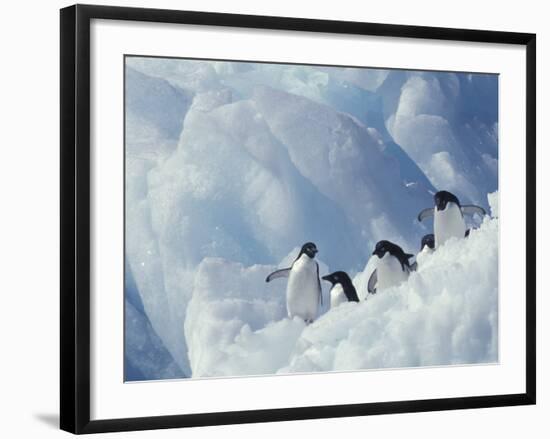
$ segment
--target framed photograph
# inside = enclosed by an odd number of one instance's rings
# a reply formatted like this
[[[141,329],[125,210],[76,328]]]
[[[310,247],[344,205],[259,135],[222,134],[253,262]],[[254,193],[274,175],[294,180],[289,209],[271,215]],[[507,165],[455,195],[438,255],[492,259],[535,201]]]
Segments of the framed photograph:
[[[86,433],[535,404],[535,34],[165,10],[76,5],[61,10],[61,428],[74,433]]]

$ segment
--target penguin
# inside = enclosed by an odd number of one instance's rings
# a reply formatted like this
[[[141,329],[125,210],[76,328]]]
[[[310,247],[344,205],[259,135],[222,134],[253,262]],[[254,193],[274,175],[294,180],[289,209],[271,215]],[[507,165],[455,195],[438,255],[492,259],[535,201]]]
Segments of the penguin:
[[[416,270],[416,263],[410,264],[409,259],[414,255],[405,253],[400,246],[386,240],[382,240],[377,243],[372,254],[378,257],[377,265],[369,279],[367,288],[369,293],[375,294],[379,291],[399,284],[407,280],[410,272]]]
[[[475,214],[482,216],[486,215],[486,211],[481,207],[474,205],[461,205],[457,197],[451,193],[445,190],[437,192],[434,196],[435,208],[427,208],[421,211],[418,216],[418,219],[421,223],[424,219],[434,216],[434,227],[435,249],[443,244],[449,239],[453,237],[460,238],[467,237],[469,234],[464,218],[464,214],[474,215]]]
[[[416,266],[423,264],[429,256],[433,253],[435,246],[435,239],[433,234],[428,234],[422,237],[420,251],[417,253],[415,262]]]
[[[307,242],[302,247],[297,257],[293,262],[291,267],[275,271],[267,276],[266,282],[279,278],[288,277],[286,293],[286,301],[288,317],[291,319],[297,316],[304,320],[307,323],[311,323],[316,318],[318,311],[319,303],[322,303],[322,293],[319,275],[319,268],[318,263],[314,260],[315,256],[318,252],[316,245],[311,242]]]
[[[433,250],[435,247],[435,239],[434,234],[428,234],[422,237],[420,251],[429,250]]]
[[[344,302],[359,302],[356,290],[350,278],[346,272],[340,271],[335,272],[324,276],[321,279],[331,282],[332,286],[330,293],[330,308],[333,308]]]

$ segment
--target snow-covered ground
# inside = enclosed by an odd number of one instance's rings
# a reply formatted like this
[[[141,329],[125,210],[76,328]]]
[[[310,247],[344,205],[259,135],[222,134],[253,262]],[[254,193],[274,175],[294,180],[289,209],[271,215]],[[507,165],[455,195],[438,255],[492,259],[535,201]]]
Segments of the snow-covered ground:
[[[126,58],[126,258],[140,304],[129,303],[126,348],[127,361],[142,379],[408,366],[496,361],[498,219],[487,220],[468,240],[449,243],[422,262],[407,284],[355,304],[346,304],[327,313],[328,285],[324,285],[325,303],[319,319],[310,326],[286,319],[284,279],[265,284],[265,275],[278,266],[286,266],[302,243],[313,240],[320,250],[321,274],[343,269],[352,276],[361,298],[373,263],[368,261],[375,243],[381,239],[392,240],[413,254],[432,225],[415,221],[418,211],[431,205],[434,190],[449,189],[463,201],[488,207],[487,194],[498,190],[498,77],[490,75],[418,72],[140,58]]]
[[[478,230],[473,230],[468,239],[453,239],[432,253],[422,253],[418,258],[419,268],[403,284],[366,297],[367,283],[372,263],[355,276],[354,283],[362,300],[358,303],[350,302],[326,311],[312,324],[307,326],[300,319],[288,320],[284,304],[285,282],[265,284],[262,279],[276,267],[259,265],[248,267],[219,258],[206,258],[199,266],[185,323],[191,369],[195,377],[362,369],[497,362],[498,320],[498,219],[487,217]]]

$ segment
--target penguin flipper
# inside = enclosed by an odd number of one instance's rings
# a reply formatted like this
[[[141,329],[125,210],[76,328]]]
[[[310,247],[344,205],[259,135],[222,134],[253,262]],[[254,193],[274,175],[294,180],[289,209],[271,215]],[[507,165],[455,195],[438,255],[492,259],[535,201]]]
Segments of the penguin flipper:
[[[286,277],[288,277],[290,272],[291,268],[287,268],[283,269],[277,270],[268,275],[265,281],[269,282],[274,279]]]
[[[417,271],[418,265],[419,264],[415,261],[414,263],[410,265],[410,271]]]
[[[428,208],[424,209],[419,213],[417,218],[419,222],[422,222],[424,219],[435,216],[434,215],[434,208]]]
[[[377,279],[377,269],[375,269],[369,278],[367,287],[368,293],[372,294],[376,294],[376,288],[378,280]]]
[[[464,205],[460,207],[463,213],[463,214],[472,215],[476,214],[482,217],[486,215],[487,215],[485,209],[479,206],[473,205]]]

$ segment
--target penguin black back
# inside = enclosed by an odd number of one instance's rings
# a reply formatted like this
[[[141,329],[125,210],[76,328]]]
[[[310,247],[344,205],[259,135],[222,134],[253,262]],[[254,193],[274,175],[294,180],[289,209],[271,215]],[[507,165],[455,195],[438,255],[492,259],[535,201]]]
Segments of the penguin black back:
[[[355,288],[349,276],[346,272],[338,271],[322,277],[322,279],[331,282],[333,286],[338,284],[342,285],[343,290],[346,297],[349,301],[360,302]]]
[[[407,269],[411,270],[412,268],[409,262],[409,258],[413,257],[413,255],[405,253],[400,246],[389,241],[385,240],[381,240],[376,244],[375,249],[372,254],[377,256],[382,259],[387,252],[398,259],[401,264],[403,270]]]

